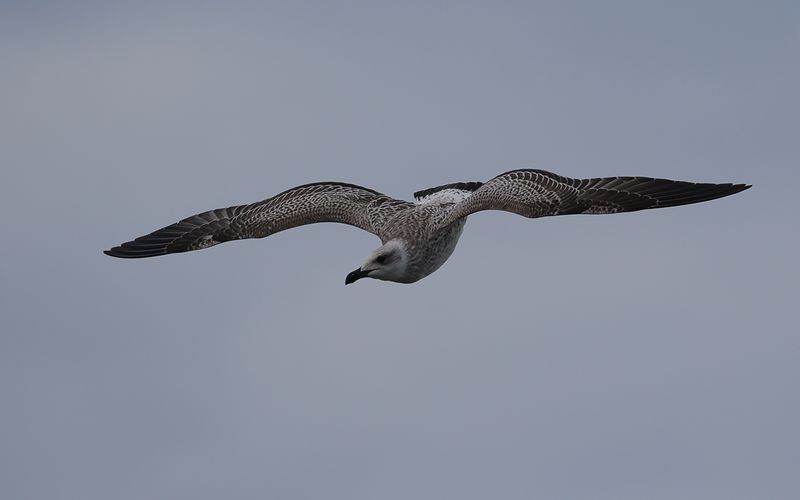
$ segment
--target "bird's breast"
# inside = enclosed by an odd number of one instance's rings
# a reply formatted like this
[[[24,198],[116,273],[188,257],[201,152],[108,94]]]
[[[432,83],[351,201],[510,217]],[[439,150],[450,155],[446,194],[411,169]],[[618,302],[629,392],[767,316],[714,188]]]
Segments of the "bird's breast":
[[[451,256],[457,244],[464,227],[465,219],[461,219],[432,234],[426,240],[417,242],[413,251],[417,254],[411,258],[417,273],[420,279],[432,273],[442,266],[447,259]]]

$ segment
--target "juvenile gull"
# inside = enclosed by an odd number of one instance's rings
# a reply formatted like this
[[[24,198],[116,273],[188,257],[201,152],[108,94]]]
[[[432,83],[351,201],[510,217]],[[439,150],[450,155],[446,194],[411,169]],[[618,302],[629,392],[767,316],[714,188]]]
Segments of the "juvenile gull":
[[[448,184],[416,192],[414,203],[395,199],[370,189],[355,185],[337,182],[312,183],[296,187],[259,202],[203,212],[105,251],[107,255],[124,258],[142,258],[207,248],[227,241],[265,237],[287,229],[313,223],[336,222],[355,226],[377,235],[382,243],[360,267],[346,276],[345,285],[365,277],[404,283],[413,283],[436,271],[451,255],[462,232],[467,216],[482,210],[503,210],[530,218],[575,214],[608,214],[697,203],[735,194],[752,186],[742,184],[696,183],[644,177],[616,177],[573,179],[542,170],[522,169],[503,173],[486,182],[468,182]]]

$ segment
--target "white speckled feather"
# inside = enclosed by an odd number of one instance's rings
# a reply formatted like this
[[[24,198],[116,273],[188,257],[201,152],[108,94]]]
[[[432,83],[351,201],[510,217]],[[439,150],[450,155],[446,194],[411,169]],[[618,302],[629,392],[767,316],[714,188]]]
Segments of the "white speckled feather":
[[[446,189],[443,189],[421,197],[416,200],[416,205],[447,204],[454,204],[466,200],[471,195],[473,191],[461,190],[459,189],[450,188]]]

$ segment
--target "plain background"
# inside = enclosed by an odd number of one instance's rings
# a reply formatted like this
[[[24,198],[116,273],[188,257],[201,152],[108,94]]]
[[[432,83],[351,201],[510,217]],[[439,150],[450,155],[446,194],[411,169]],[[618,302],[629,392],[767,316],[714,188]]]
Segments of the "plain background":
[[[548,499],[795,499],[800,493],[800,432],[797,229],[800,4],[795,1],[613,2],[1,2],[0,7],[0,206],[3,215],[0,269],[0,496],[10,499]],[[580,216],[530,220],[496,211],[472,216],[454,256],[439,272],[412,286],[364,280],[346,288],[342,281],[378,244],[377,238],[351,227],[330,224],[303,227],[259,241],[238,242],[195,253],[137,261],[112,260],[100,251],[199,211],[262,199],[297,184],[325,180],[355,182],[397,197],[447,182],[485,180],[510,168],[542,168],[573,177],[641,175],[710,182],[748,182],[755,187],[736,196],[700,205],[612,216]]]

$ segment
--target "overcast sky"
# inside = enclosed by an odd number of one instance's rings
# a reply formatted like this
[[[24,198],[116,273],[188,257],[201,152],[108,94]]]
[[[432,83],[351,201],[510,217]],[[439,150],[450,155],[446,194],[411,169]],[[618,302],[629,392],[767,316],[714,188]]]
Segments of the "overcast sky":
[[[800,349],[797,197],[800,151],[800,4],[795,1],[712,1],[612,2],[125,2],[0,2],[0,207],[4,216],[0,265],[0,497],[17,500],[268,499],[385,500],[496,499],[796,499],[800,493]],[[508,169],[539,167],[572,177],[641,175],[710,182],[748,182],[755,187],[736,196],[692,206],[611,216],[578,216],[531,220],[498,211],[473,215],[451,260],[432,276],[410,286],[365,279],[345,288],[343,278],[380,244],[373,235],[333,223],[299,228],[263,240],[231,243],[200,252],[134,261],[107,258],[100,251],[199,211],[259,200],[298,184],[324,180],[352,181],[404,199],[416,190],[454,181],[485,180]]]

